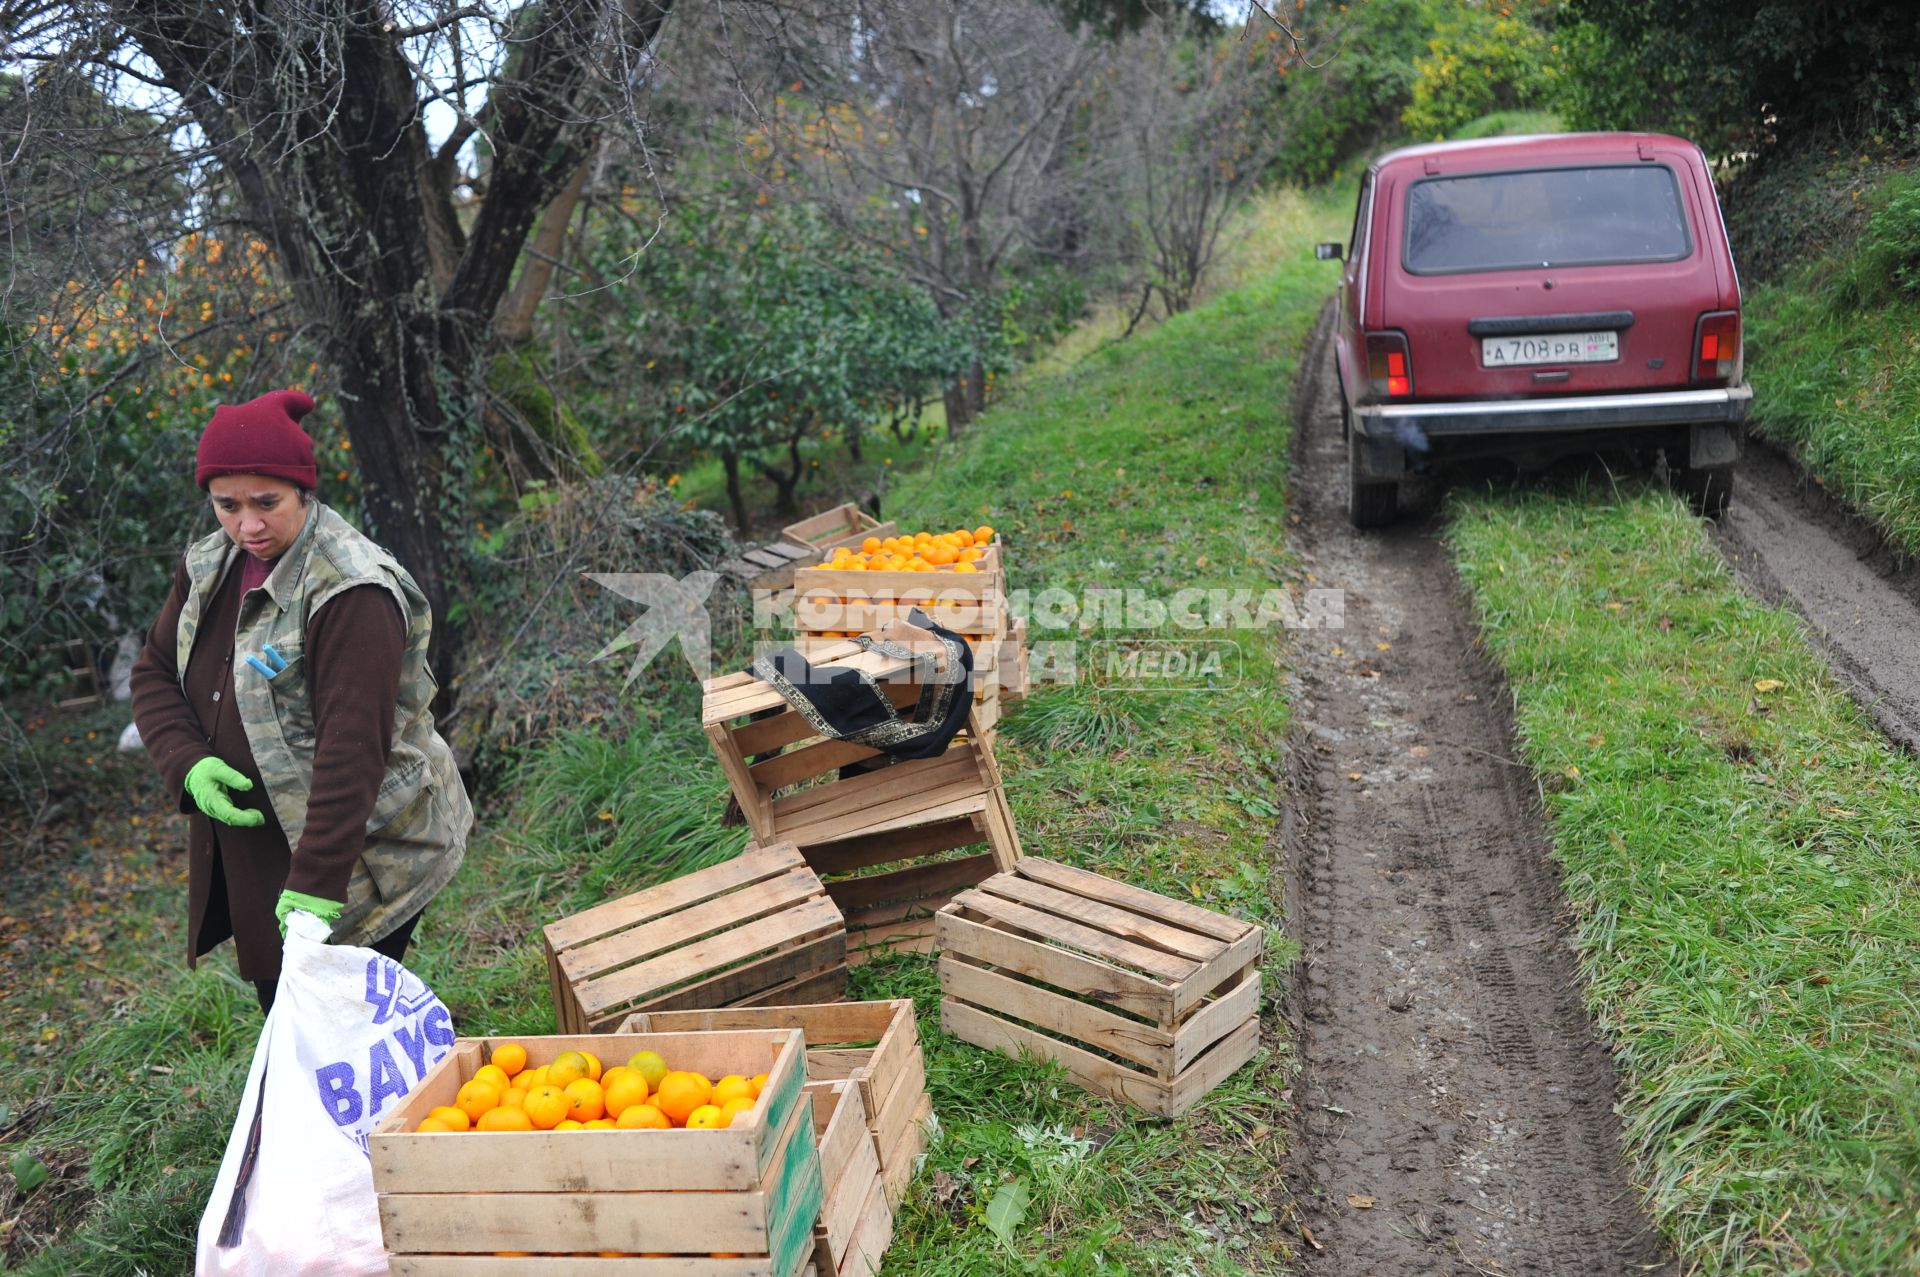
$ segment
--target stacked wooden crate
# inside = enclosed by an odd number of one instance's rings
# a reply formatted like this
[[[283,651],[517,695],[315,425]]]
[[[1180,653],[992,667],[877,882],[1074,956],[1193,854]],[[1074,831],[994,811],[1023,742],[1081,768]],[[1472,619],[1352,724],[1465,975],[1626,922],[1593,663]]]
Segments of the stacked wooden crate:
[[[890,1204],[897,1207],[914,1173],[916,1161],[926,1146],[932,1110],[927,1092],[923,1050],[917,1032],[911,999],[885,1001],[744,1007],[721,1010],[659,1011],[633,1014],[622,1025],[621,1032],[692,1032],[737,1029],[801,1029],[807,1037],[806,1072],[812,1082],[849,1081],[858,1087]]]
[[[869,1277],[878,1270],[892,1236],[893,1218],[859,1088],[853,1081],[812,1082],[805,1088],[813,1104],[814,1126],[823,1184],[822,1208],[815,1232],[816,1266],[823,1277]]]
[[[532,1066],[549,1063],[564,1050],[586,1050],[622,1060],[641,1050],[657,1051],[676,1067],[715,1076],[769,1074],[759,1103],[720,1130],[612,1130],[421,1133],[413,1129],[431,1108],[448,1104],[503,1039],[461,1039],[371,1135],[369,1149],[383,1232],[395,1277],[799,1277],[813,1269],[822,1187],[811,1097],[804,1093],[804,1034],[790,1030],[520,1038]]]
[[[761,846],[790,841],[826,882],[826,892],[845,916],[854,961],[867,946],[930,949],[934,914],[955,892],[1012,866],[1021,851],[991,746],[977,726],[977,706],[968,735],[954,739],[942,755],[924,759],[896,760],[873,748],[824,736],[776,690],[747,671],[707,681],[702,722],[745,818]],[[896,656],[849,646],[847,653],[823,658],[816,667],[866,672],[902,708],[916,703],[929,672],[924,658]],[[874,769],[842,777],[843,767],[871,763]]]
[[[880,521],[869,515],[856,504],[850,502],[783,527],[782,539],[790,544],[811,551],[815,560],[823,558],[839,547],[856,547],[868,537],[883,539],[896,535],[896,525],[891,521]]]
[[[845,992],[847,935],[844,918],[796,847],[782,843],[752,848],[736,858],[592,908],[547,926],[543,933],[558,1026],[569,1033],[608,1032],[630,1012],[642,1008],[715,1007],[762,1002],[815,1001]]]
[[[937,919],[943,1030],[970,1043],[1015,1054],[1025,1050],[1058,1060],[1078,1083],[1160,1116],[1180,1115],[1253,1056],[1258,1047],[1262,930],[1252,924],[1069,866],[1031,857],[953,899]]]

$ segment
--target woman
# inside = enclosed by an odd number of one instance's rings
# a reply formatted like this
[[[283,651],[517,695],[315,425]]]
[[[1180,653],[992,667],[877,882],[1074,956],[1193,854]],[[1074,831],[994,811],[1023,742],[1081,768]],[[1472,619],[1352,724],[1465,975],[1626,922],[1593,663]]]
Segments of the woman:
[[[188,964],[232,936],[241,975],[255,984],[263,1011],[271,1007],[278,979],[285,917],[300,908],[332,924],[332,942],[369,946],[397,960],[404,954],[421,912],[460,864],[472,816],[451,752],[436,731],[429,706],[437,688],[426,662],[432,615],[423,593],[393,558],[313,497],[316,475],[312,441],[298,423],[315,403],[302,391],[284,390],[216,409],[198,444],[196,481],[208,494],[222,529],[189,546],[132,675],[134,716],[147,749],[190,821]]]

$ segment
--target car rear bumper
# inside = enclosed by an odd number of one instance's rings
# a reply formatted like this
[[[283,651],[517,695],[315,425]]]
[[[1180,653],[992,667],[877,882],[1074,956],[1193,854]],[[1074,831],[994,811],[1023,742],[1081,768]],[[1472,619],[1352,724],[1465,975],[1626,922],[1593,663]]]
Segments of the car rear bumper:
[[[1431,437],[1464,435],[1542,433],[1744,422],[1751,399],[1751,387],[1744,387],[1542,399],[1424,403],[1360,406],[1352,410],[1353,427],[1361,436],[1406,441],[1412,431]]]

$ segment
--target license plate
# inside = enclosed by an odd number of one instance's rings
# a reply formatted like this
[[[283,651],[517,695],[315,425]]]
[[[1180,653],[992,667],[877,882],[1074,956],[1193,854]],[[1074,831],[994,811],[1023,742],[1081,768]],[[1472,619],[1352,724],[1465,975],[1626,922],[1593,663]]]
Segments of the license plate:
[[[1483,364],[1489,368],[1574,363],[1608,362],[1619,359],[1617,331],[1482,338]]]

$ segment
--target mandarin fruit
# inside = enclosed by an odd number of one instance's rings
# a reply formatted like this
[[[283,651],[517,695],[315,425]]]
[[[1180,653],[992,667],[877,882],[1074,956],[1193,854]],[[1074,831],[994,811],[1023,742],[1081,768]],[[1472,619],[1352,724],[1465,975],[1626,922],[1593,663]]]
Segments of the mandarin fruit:
[[[656,1106],[642,1103],[629,1106],[621,1112],[615,1125],[620,1129],[671,1129],[673,1124]]]
[[[466,1113],[469,1118],[476,1120],[485,1112],[498,1106],[502,1090],[483,1080],[475,1079],[462,1084],[456,1096],[455,1107]]]
[[[553,1129],[558,1132],[586,1130],[585,1122],[569,1118],[561,1121]]]
[[[482,1115],[476,1124],[476,1131],[530,1131],[534,1129],[533,1124],[524,1111],[516,1108],[502,1106],[489,1110]]]
[[[487,1064],[479,1067],[475,1072],[473,1080],[486,1082],[501,1093],[511,1088],[511,1082],[509,1076],[502,1068],[492,1064]]]
[[[730,1126],[735,1118],[741,1113],[750,1111],[755,1107],[755,1102],[752,1098],[743,1097],[730,1100],[723,1104],[721,1108],[724,1120],[722,1126]]]
[[[563,1088],[575,1081],[588,1076],[590,1067],[585,1056],[577,1051],[566,1051],[557,1056],[548,1067],[547,1082]]]
[[[456,1133],[454,1128],[436,1118],[430,1116],[420,1121],[415,1130],[421,1133]]]
[[[580,1078],[563,1088],[569,1103],[569,1117],[584,1122],[600,1118],[604,1115],[604,1095],[599,1083],[589,1078]]]
[[[501,1095],[500,1107],[524,1110],[524,1102],[527,1092],[524,1088],[511,1087]]]
[[[588,1066],[587,1078],[599,1083],[602,1076],[602,1063],[596,1055],[590,1052],[584,1051],[580,1052],[586,1061]]]
[[[730,1117],[720,1108],[711,1104],[705,1104],[694,1109],[685,1120],[685,1128],[689,1130],[716,1129],[723,1129],[730,1123]]]
[[[645,1079],[651,1092],[657,1091],[661,1081],[670,1071],[663,1057],[655,1051],[645,1050],[636,1053],[628,1059],[627,1066],[640,1073]]]
[[[751,1081],[743,1075],[726,1075],[714,1084],[711,1102],[716,1105],[723,1106],[729,1101],[740,1098],[752,1098],[754,1094]]]
[[[565,1090],[549,1084],[536,1087],[528,1092],[522,1106],[534,1126],[539,1129],[552,1129],[569,1115],[570,1102]]]
[[[646,1103],[651,1093],[643,1076],[632,1070],[623,1068],[618,1071],[621,1076],[613,1077],[603,1086],[605,1113],[616,1120],[629,1107]]]
[[[504,1071],[509,1078],[516,1076],[527,1066],[527,1052],[521,1044],[509,1041],[498,1046],[491,1053],[490,1062]]]
[[[431,1109],[427,1116],[440,1121],[456,1131],[466,1131],[471,1125],[472,1120],[464,1110],[450,1106],[441,1106]]]
[[[684,1125],[689,1115],[696,1109],[710,1102],[712,1090],[709,1080],[700,1074],[684,1071],[676,1071],[665,1074],[656,1090],[654,1105],[678,1125]]]
[[[769,1075],[765,1072],[753,1076],[750,1080],[754,1098],[759,1098],[767,1083]]]
[[[616,1129],[616,1124],[612,1119],[602,1118],[589,1120],[585,1124],[586,1129]]]

